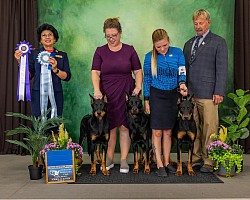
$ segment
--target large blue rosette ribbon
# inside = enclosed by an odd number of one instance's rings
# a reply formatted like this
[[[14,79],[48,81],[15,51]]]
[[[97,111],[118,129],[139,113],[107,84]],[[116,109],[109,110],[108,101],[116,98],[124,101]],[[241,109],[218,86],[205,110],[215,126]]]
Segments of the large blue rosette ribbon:
[[[20,65],[18,73],[18,80],[17,95],[16,97],[18,101],[23,100],[24,102],[25,96],[25,90],[26,92],[26,101],[31,101],[30,88],[29,74],[28,63],[28,54],[32,52],[31,51],[32,49],[30,44],[24,40],[24,41],[17,44],[16,50],[20,50],[22,51],[22,55],[20,59]]]
[[[46,51],[43,51],[39,53],[37,58],[39,63],[41,64],[40,84],[40,104],[41,116],[42,114],[43,118],[46,118],[46,116],[44,116],[47,110],[48,103],[48,99],[50,100],[51,106],[51,118],[56,117],[57,117],[57,108],[55,100],[53,86],[52,79],[51,70],[49,67],[49,63],[50,53]]]

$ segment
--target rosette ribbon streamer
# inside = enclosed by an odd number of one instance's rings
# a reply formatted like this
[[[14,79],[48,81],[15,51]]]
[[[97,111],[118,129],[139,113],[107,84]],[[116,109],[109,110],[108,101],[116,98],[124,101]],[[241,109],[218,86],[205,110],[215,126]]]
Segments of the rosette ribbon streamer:
[[[40,105],[41,115],[45,118],[44,114],[47,110],[48,103],[48,99],[50,100],[51,108],[51,118],[56,117],[57,115],[57,108],[55,100],[53,87],[51,71],[49,68],[49,63],[50,53],[46,51],[43,51],[39,53],[37,58],[39,63],[41,64],[40,84]]]
[[[31,46],[28,41],[27,43],[24,39],[24,41],[17,44],[16,50],[20,50],[22,51],[22,55],[20,59],[20,64],[18,74],[18,80],[17,95],[16,97],[18,101],[23,100],[24,102],[25,96],[25,90],[26,92],[26,101],[31,101],[30,88],[29,74],[28,61],[28,54],[31,53]]]

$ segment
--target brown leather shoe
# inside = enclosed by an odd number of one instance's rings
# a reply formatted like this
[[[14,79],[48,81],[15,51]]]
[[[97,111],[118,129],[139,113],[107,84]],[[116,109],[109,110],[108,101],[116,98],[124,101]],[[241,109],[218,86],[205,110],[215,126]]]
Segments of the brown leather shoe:
[[[213,171],[214,167],[210,165],[206,164],[205,164],[200,168],[200,172],[205,173],[213,173]]]
[[[199,167],[203,166],[204,163],[203,160],[199,160],[195,161],[192,163],[192,167],[197,167],[198,166]]]

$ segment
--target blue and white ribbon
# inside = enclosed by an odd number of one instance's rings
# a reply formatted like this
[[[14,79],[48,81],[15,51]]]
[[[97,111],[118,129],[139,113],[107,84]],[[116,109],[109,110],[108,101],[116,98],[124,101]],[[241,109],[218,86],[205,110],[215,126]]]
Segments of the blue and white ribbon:
[[[54,95],[53,85],[52,81],[51,70],[48,68],[49,64],[50,53],[46,51],[43,51],[39,53],[37,58],[39,63],[41,64],[40,84],[40,104],[41,114],[45,119],[46,117],[44,115],[47,110],[48,102],[48,98],[49,98],[51,105],[51,118],[58,116],[57,115],[57,108]]]
[[[28,41],[27,43],[24,39],[24,41],[19,43],[16,48],[17,50],[21,50],[22,51],[22,55],[20,59],[20,65],[18,75],[18,82],[17,93],[17,97],[16,97],[18,101],[23,100],[24,102],[25,96],[25,90],[26,92],[26,100],[29,101],[31,100],[30,89],[29,73],[28,64],[28,54],[31,53],[31,46]]]

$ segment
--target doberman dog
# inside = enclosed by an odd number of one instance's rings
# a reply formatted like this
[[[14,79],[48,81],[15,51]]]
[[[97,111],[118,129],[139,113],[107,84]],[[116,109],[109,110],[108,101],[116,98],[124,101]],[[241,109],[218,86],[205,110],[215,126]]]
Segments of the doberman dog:
[[[192,156],[194,145],[194,143],[196,136],[197,131],[196,126],[193,115],[194,107],[193,98],[188,95],[189,96],[179,98],[178,103],[179,116],[175,127],[175,131],[177,138],[177,165],[176,176],[180,176],[183,174],[182,167],[182,145],[184,142],[188,143],[188,160],[187,165],[188,175],[193,176],[195,176],[195,173],[192,167]]]
[[[140,96],[141,92],[137,95],[133,96],[127,94],[126,96],[126,100],[127,116],[129,127],[129,133],[131,140],[132,147],[134,155],[134,164],[133,173],[137,173],[139,172],[139,168],[138,147],[146,154],[144,161],[144,173],[148,174],[150,173],[149,158],[150,150],[149,141],[152,135],[151,130],[149,124],[149,116],[145,114]]]
[[[94,176],[95,174],[96,176],[96,165],[95,154],[96,152],[97,160],[100,164],[101,162],[102,169],[102,173],[105,175],[109,175],[109,171],[107,170],[106,169],[106,155],[108,146],[108,142],[110,137],[109,124],[107,118],[106,110],[107,108],[106,103],[107,105],[106,96],[101,99],[96,99],[91,95],[89,93],[89,95],[91,99],[91,105],[93,114],[91,115],[89,114],[84,116],[81,121],[80,128],[80,133],[79,144],[83,145],[84,141],[84,140],[87,136],[87,140],[88,152],[91,157],[91,164],[90,175]],[[100,148],[102,148],[102,157],[100,157]]]

